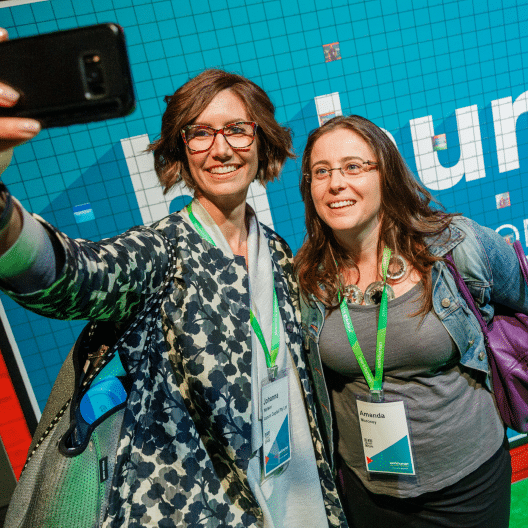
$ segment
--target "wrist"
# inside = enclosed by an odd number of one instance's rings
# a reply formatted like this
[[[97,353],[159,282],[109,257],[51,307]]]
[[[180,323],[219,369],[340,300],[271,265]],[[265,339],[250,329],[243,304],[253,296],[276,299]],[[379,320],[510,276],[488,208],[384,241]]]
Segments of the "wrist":
[[[0,221],[2,225],[0,232],[0,255],[3,255],[16,241],[22,229],[22,212],[19,207],[17,200],[12,197],[4,184],[0,180],[0,200],[5,206],[0,208]]]
[[[14,203],[11,195],[4,183],[0,181],[0,237],[4,232],[8,228],[12,218],[14,209]]]

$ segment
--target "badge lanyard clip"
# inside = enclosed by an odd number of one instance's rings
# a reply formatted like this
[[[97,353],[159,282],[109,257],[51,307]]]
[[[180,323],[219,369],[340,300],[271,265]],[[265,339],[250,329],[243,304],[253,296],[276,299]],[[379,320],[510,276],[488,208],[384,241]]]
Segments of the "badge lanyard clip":
[[[384,394],[383,389],[378,390],[372,389],[370,391],[370,396],[369,401],[373,403],[382,403],[384,400]]]
[[[280,342],[280,322],[278,302],[275,287],[273,290],[273,311],[272,328],[271,351],[268,347],[263,335],[261,328],[255,315],[251,309],[250,312],[250,321],[253,329],[264,351],[268,372],[268,377],[272,382],[277,378],[278,372],[278,366],[276,365],[276,361],[279,350]]]

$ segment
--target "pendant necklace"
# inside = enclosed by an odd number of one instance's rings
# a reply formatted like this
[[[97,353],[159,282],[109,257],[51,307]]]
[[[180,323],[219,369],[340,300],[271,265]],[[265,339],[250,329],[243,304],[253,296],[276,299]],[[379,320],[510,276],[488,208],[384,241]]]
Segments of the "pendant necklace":
[[[348,304],[361,304],[365,301],[365,305],[375,305],[380,304],[384,285],[385,283],[387,294],[387,300],[389,301],[395,298],[395,294],[392,287],[382,281],[375,281],[369,285],[363,293],[359,287],[355,284],[346,285],[343,289],[343,294],[346,298]],[[407,265],[404,259],[398,255],[392,255],[389,264],[389,268],[387,271],[387,279],[394,281],[401,279],[407,273]],[[397,266],[396,272],[389,272],[390,266]]]

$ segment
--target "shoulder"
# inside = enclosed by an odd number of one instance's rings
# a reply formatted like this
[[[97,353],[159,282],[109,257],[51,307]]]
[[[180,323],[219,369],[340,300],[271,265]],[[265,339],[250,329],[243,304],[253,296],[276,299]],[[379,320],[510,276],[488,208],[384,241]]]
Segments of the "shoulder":
[[[186,247],[193,246],[199,246],[202,242],[202,238],[189,224],[182,216],[180,213],[173,213],[151,225],[150,228],[158,232],[168,240],[179,251]]]
[[[265,225],[260,222],[259,221],[259,225],[268,241],[270,247],[272,251],[278,254],[282,253],[285,258],[291,260],[293,256],[291,249],[287,242],[279,235],[272,229]]]
[[[462,250],[466,252],[471,251],[479,253],[484,258],[489,258],[494,252],[511,252],[513,247],[500,235],[494,230],[488,227],[483,226],[471,219],[464,217],[458,217],[455,223],[455,227],[464,235],[459,247],[455,248],[454,252]]]
[[[181,230],[184,226],[185,223],[182,216],[178,213],[173,213],[150,225],[150,228],[160,232],[164,233],[168,232],[172,230]]]
[[[289,246],[285,240],[273,230],[259,222],[262,232],[267,239],[271,258],[275,268],[287,283],[287,288],[292,299],[298,310],[298,296],[299,298],[298,286],[294,272],[293,263],[293,255]]]
[[[467,217],[458,215],[453,217],[449,225],[440,234],[426,238],[426,243],[429,250],[433,255],[442,257],[456,248],[459,250],[469,247],[473,247],[477,251],[483,249],[480,239],[484,237],[500,238],[494,231],[481,225]]]
[[[469,218],[461,216],[458,216],[454,218],[452,223],[455,228],[460,231],[464,234],[464,239],[475,240],[481,235],[487,232],[495,232],[487,227],[483,226],[479,224],[475,221]]]
[[[491,281],[493,275],[501,273],[501,269],[509,269],[511,262],[515,263],[516,259],[512,246],[508,244],[504,238],[492,229],[482,225],[469,218],[459,216],[454,218],[449,228],[451,235],[447,242],[437,247],[437,251],[432,250],[436,247],[431,246],[431,252],[439,256],[443,256],[451,251],[455,263],[462,276],[470,280],[484,280]]]

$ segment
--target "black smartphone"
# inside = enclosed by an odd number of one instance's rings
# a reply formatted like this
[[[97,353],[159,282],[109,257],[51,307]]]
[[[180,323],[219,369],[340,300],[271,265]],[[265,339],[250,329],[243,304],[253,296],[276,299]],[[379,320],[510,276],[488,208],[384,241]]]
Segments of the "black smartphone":
[[[55,32],[41,35],[10,40],[0,43],[0,81],[16,89],[21,95],[17,105],[11,108],[0,107],[0,116],[30,117],[39,120],[44,128],[64,126],[102,120],[129,115],[135,108],[134,90],[123,30],[118,24],[108,23]]]

